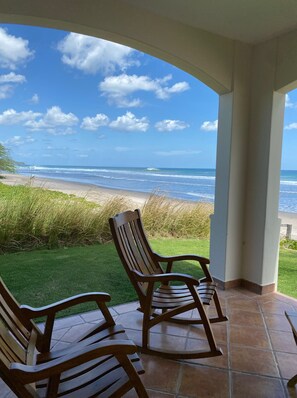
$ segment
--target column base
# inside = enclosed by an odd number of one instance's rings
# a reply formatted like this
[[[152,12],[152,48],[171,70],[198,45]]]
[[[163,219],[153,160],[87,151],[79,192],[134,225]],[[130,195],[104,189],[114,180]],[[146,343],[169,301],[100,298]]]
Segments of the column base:
[[[253,282],[242,279],[238,279],[225,282],[220,280],[216,278],[213,278],[216,283],[217,283],[219,288],[223,290],[226,290],[238,287],[242,287],[257,294],[262,295],[274,292],[276,291],[276,287],[275,283],[274,283],[267,285],[262,286]]]

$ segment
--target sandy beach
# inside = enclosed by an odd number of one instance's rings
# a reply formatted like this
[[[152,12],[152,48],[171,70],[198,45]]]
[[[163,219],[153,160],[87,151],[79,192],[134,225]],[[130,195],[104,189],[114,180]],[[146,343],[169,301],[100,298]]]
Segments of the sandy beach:
[[[73,194],[79,197],[82,197],[90,201],[101,203],[116,195],[125,197],[131,201],[135,207],[141,207],[149,196],[150,195],[146,193],[106,188],[90,184],[86,184],[55,179],[51,179],[38,177],[29,177],[17,174],[4,174],[5,178],[0,180],[0,182],[9,185],[22,185],[29,184],[35,187],[40,187],[55,191],[60,191],[69,194]],[[281,224],[287,224],[292,225],[292,238],[297,240],[297,213],[280,212],[279,217],[281,220]],[[287,230],[286,226],[281,226],[281,236],[285,236]]]
[[[295,213],[279,212],[279,217],[281,220],[281,224],[287,224],[292,225],[292,233],[291,238],[297,240],[297,214]],[[282,226],[281,229],[281,235],[282,237],[286,235],[287,226]]]
[[[68,194],[73,194],[79,197],[83,197],[87,200],[99,203],[103,203],[116,195],[125,197],[132,201],[135,206],[142,206],[150,195],[145,193],[113,189],[101,187],[94,185],[55,179],[36,177],[29,177],[17,174],[2,174],[5,178],[0,180],[3,183],[9,185],[24,185],[29,184],[34,187],[39,187],[55,191],[59,191]]]

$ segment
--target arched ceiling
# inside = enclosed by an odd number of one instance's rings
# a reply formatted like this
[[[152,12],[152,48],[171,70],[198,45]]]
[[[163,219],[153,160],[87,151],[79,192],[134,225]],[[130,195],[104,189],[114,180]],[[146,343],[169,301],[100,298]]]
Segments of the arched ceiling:
[[[250,51],[252,45],[262,43],[269,39],[278,37],[297,28],[297,0],[104,0],[52,0],[48,1],[32,0],[0,0],[0,22],[26,24],[49,27],[91,35],[124,44],[165,60],[192,74],[221,95],[232,90],[233,63],[234,55],[239,47],[245,51]],[[283,45],[284,55],[280,60],[285,59],[283,70],[287,76],[287,47]],[[291,53],[295,51],[294,34]],[[295,72],[290,76],[289,83],[294,80]],[[281,81],[280,86],[288,85]]]
[[[54,0],[48,1],[32,0],[28,1],[20,0],[0,0],[0,23],[16,23],[55,28],[89,35],[117,42],[134,48],[160,58],[180,68],[193,75],[220,94],[231,91],[232,70],[234,46],[233,41],[183,24],[121,0]]]

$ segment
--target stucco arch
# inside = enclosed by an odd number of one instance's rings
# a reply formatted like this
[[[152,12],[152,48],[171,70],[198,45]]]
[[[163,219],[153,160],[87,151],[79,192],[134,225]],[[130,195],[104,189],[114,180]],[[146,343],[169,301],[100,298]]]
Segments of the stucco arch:
[[[207,85],[219,94],[224,94],[232,90],[232,78],[234,41],[180,23],[125,3],[112,0],[95,1],[91,0],[53,0],[49,2],[37,0],[26,1],[20,0],[5,0],[1,2],[0,22],[7,23],[26,24],[53,28],[76,32],[101,38],[129,46],[164,60],[191,74]]]

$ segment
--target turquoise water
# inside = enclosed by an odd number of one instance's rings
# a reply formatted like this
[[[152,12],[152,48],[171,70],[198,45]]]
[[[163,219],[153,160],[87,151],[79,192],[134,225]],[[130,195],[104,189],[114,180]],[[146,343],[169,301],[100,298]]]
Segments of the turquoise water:
[[[23,166],[19,168],[19,173],[25,175],[33,175],[47,178],[51,178],[97,185],[102,187],[150,193],[154,191],[160,191],[166,194],[170,197],[179,199],[204,202],[214,202],[215,187],[215,169],[190,169],[142,168],[89,167],[75,166]],[[280,195],[279,210],[289,212],[297,212],[297,171],[281,171]]]

